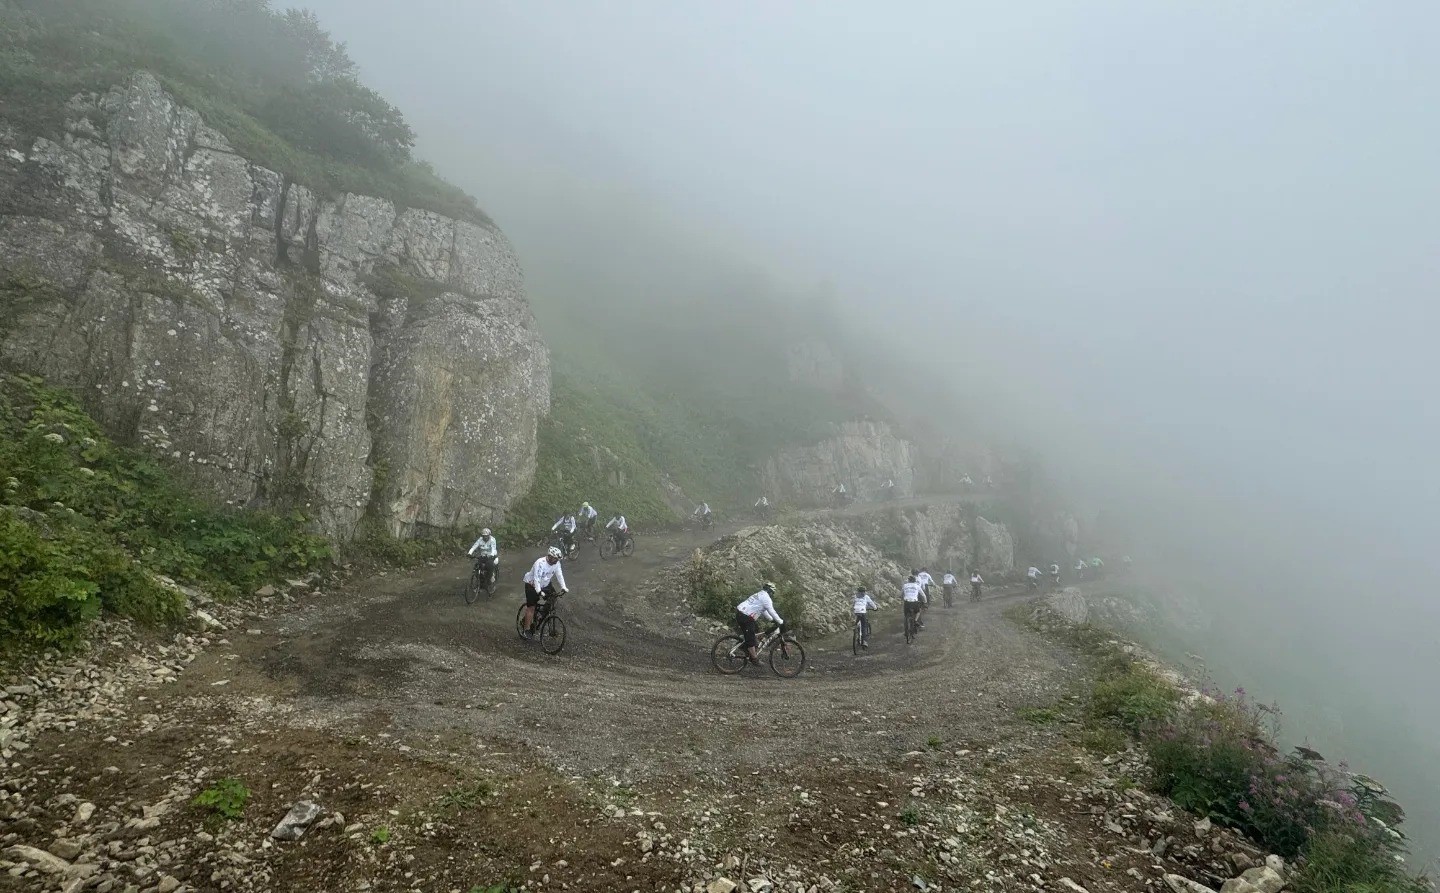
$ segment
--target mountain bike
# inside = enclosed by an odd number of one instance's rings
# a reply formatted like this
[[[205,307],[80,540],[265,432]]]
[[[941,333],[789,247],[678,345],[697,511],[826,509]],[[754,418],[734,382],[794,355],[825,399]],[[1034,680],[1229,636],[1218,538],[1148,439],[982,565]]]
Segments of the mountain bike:
[[[758,639],[757,653],[768,651],[768,661],[773,671],[782,678],[794,678],[804,670],[806,659],[804,650],[800,643],[789,635],[781,635],[778,627],[774,627]],[[737,634],[728,634],[718,638],[713,645],[711,652],[712,662],[718,671],[726,675],[738,674],[746,666],[748,659],[743,637]]]
[[[955,587],[954,583],[943,587],[943,592],[944,604],[947,609],[953,607],[953,599]]]
[[[561,595],[542,597],[540,603],[536,606],[531,628],[540,644],[542,651],[551,655],[558,654],[564,646],[566,639],[566,626],[563,619],[558,615],[558,602]],[[525,605],[523,601],[517,613],[517,634],[525,641],[524,617]]]
[[[623,545],[617,548],[615,535],[606,535],[599,544],[599,554],[602,560],[607,560],[618,555],[628,557],[634,554],[635,545],[633,533],[627,534]]]
[[[547,542],[547,548],[552,547],[559,548],[564,558],[571,558],[578,554],[579,550],[579,543],[577,537],[572,537],[571,544],[567,547],[564,537],[557,532],[550,537]]]
[[[494,559],[487,560],[482,557],[477,557],[467,581],[462,591],[462,596],[466,604],[472,604],[483,590],[489,597],[494,594],[498,586],[498,561]]]
[[[919,632],[919,618],[918,603],[914,602],[908,602],[904,604],[906,608],[904,615],[904,628],[905,640],[907,644],[912,644]]]
[[[865,649],[864,634],[864,626],[861,617],[857,614],[852,637],[852,653],[857,656]]]

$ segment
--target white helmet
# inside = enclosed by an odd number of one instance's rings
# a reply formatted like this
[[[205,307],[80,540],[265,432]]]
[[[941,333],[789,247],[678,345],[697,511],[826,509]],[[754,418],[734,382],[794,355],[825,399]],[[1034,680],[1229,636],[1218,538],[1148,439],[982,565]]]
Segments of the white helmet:
[[[557,547],[553,546],[548,549],[548,556],[557,560],[562,558],[562,551]]]
[[[481,538],[491,536],[492,532],[489,528],[484,528],[480,533]]]

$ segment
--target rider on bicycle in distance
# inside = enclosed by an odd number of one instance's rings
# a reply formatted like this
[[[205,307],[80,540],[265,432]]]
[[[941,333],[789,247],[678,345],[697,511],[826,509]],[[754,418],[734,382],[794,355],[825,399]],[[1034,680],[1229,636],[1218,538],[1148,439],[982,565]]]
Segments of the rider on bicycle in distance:
[[[630,533],[627,522],[623,514],[617,514],[606,524],[606,530],[610,533],[617,552],[621,551],[630,538]]]
[[[871,627],[866,610],[879,610],[878,605],[863,586],[858,586],[854,594],[853,609],[857,621],[861,627],[861,648],[868,648]]]
[[[749,661],[758,666],[758,624],[760,618],[765,617],[773,620],[783,632],[784,622],[773,604],[775,584],[766,580],[761,589],[736,606],[735,623],[743,638]]]
[[[911,575],[906,582],[902,584],[902,597],[904,609],[904,622],[908,624],[913,615],[917,628],[919,627],[919,619],[923,610],[923,587],[917,581],[915,576]]]
[[[584,534],[588,537],[593,536],[593,530],[598,518],[598,513],[587,501],[582,503],[577,516]]]
[[[701,521],[703,523],[709,523],[712,519],[712,512],[707,502],[702,502],[695,510],[692,514],[692,519]]]
[[[532,627],[535,609],[539,606],[542,594],[550,600],[568,592],[560,563],[562,555],[559,548],[551,546],[545,555],[538,559],[524,576],[525,590],[525,605],[522,625],[526,639],[532,638]]]
[[[983,578],[977,569],[972,571],[970,579],[972,592],[972,599],[977,601],[981,599]]]
[[[953,597],[955,589],[957,585],[957,579],[952,572],[947,571],[942,578],[943,593],[948,608]]]
[[[577,527],[576,517],[573,512],[566,511],[552,527],[552,532],[559,532],[563,541],[565,550],[563,554],[569,554],[575,550],[575,534]]]
[[[474,557],[479,565],[483,562],[488,573],[495,573],[498,562],[498,543],[492,535],[492,531],[488,528],[484,528],[475,542],[466,554]]]
[[[933,578],[929,573],[927,568],[922,567],[915,576],[917,581],[924,587],[924,592],[927,603],[930,589],[934,582]]]

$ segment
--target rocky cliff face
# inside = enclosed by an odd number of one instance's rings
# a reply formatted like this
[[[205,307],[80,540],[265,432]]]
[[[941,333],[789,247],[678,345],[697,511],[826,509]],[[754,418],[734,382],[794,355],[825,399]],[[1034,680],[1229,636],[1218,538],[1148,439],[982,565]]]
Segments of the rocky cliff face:
[[[984,574],[1002,574],[1015,569],[1014,536],[1005,525],[988,521],[963,504],[934,504],[926,507],[898,509],[845,517],[844,524],[871,543],[883,545],[885,553],[912,567],[926,566],[933,572],[948,570],[961,574],[976,567]]]
[[[835,436],[813,445],[788,448],[770,460],[764,471],[764,484],[768,492],[784,500],[803,504],[827,501],[836,484],[844,482],[850,493],[861,499],[874,496],[887,479],[894,479],[898,497],[914,493],[918,455],[910,442],[900,438],[884,423],[857,421],[843,424]]]
[[[362,195],[321,196],[245,159],[195,111],[179,104],[152,76],[141,74],[105,95],[76,96],[69,104],[63,139],[35,137],[0,122],[0,355],[8,364],[70,386],[117,436],[166,456],[231,504],[302,507],[331,537],[350,538],[368,510],[397,536],[494,520],[528,487],[534,472],[537,422],[549,409],[549,358],[524,297],[521,269],[506,238],[492,226],[454,220]]]

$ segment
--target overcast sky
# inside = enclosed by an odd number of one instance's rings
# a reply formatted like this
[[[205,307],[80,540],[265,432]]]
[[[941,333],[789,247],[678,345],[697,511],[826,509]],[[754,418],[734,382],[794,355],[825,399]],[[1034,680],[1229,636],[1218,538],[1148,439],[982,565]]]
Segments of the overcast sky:
[[[314,0],[309,4],[362,65],[367,80],[406,110],[421,137],[421,152],[478,198],[517,243],[535,291],[569,288],[631,266],[638,288],[664,288],[647,269],[694,249],[742,257],[801,287],[828,279],[876,332],[876,351],[925,350],[927,375],[937,352],[955,349],[994,374],[964,383],[1092,492],[1115,492],[1211,557],[1217,577],[1269,578],[1246,589],[1270,624],[1292,619],[1300,632],[1360,643],[1351,673],[1390,683],[1434,673],[1440,649],[1440,423],[1433,394],[1440,377],[1440,2],[1118,2],[938,3],[820,2],[455,2],[451,0]],[[1402,707],[1440,716],[1440,696],[1412,685],[1396,696]],[[604,272],[589,267],[597,248],[615,260]]]

